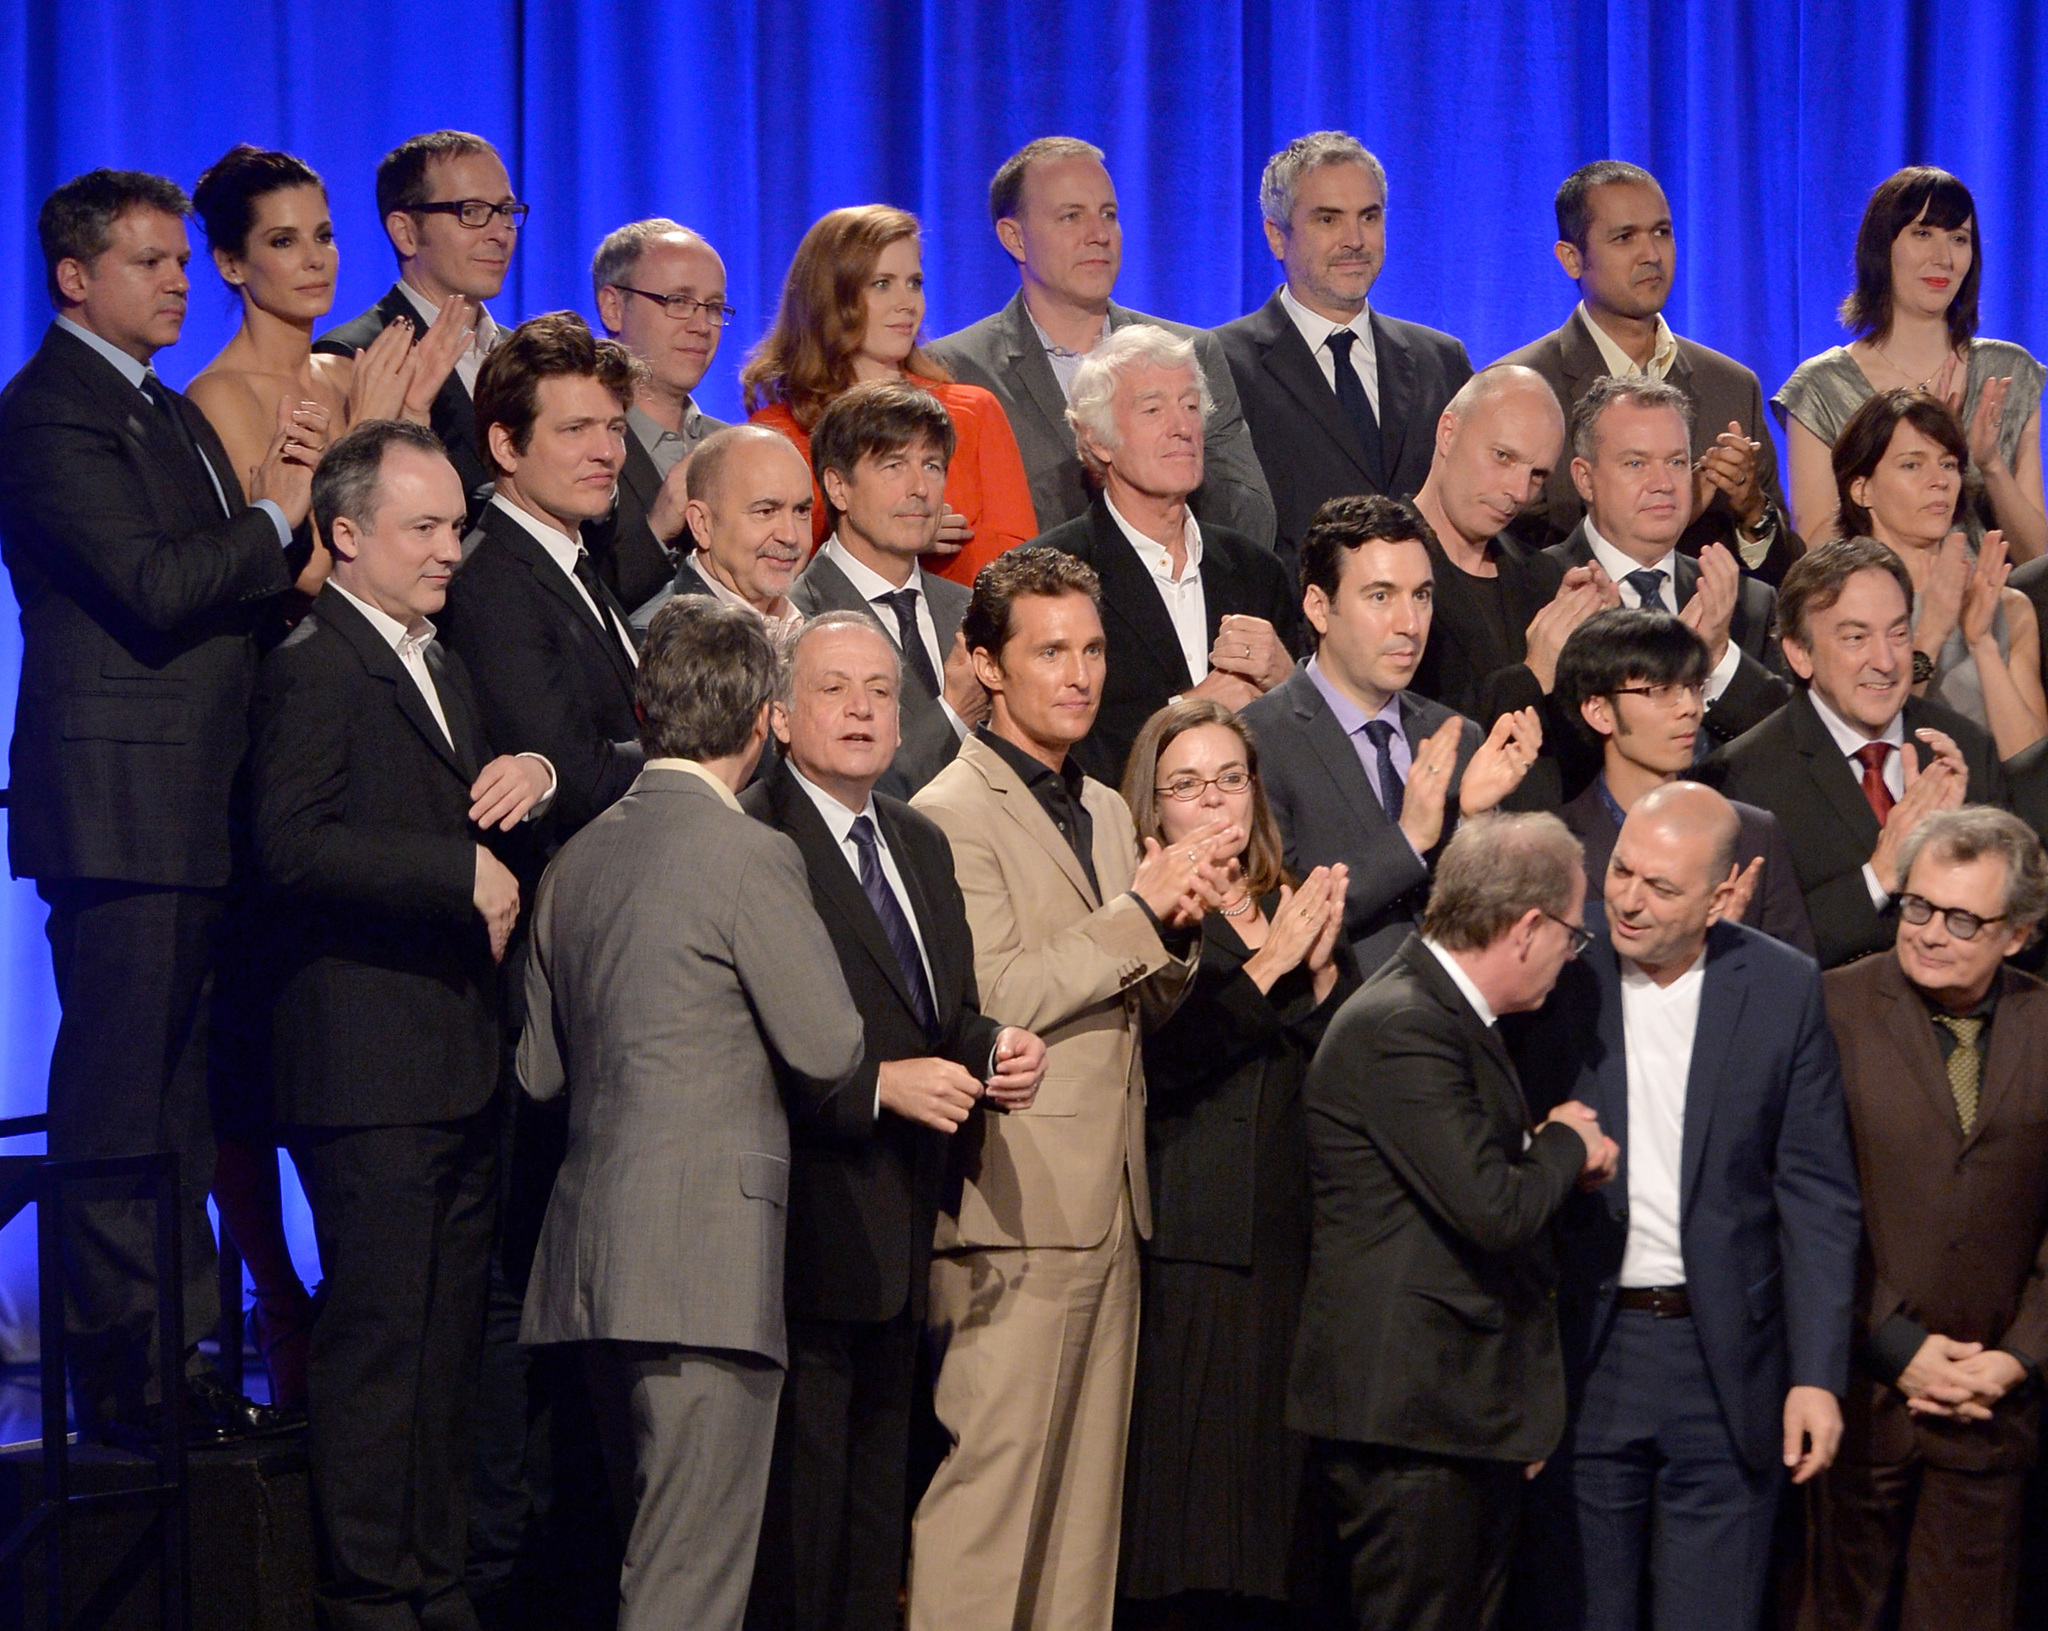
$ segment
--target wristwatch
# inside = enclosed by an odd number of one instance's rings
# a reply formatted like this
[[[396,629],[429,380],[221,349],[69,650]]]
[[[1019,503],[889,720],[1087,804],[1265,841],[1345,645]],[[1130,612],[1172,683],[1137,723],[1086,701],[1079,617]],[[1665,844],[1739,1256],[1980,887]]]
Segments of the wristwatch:
[[[1912,683],[1917,686],[1931,682],[1935,675],[1936,667],[1934,660],[1926,653],[1916,648],[1912,654]]]

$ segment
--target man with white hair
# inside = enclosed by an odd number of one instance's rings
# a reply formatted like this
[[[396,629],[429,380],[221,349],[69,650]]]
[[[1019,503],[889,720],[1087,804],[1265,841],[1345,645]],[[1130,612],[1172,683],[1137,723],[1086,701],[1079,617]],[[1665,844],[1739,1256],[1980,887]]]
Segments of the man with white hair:
[[[1318,507],[1331,497],[1370,493],[1410,498],[1428,473],[1434,425],[1446,402],[1474,371],[1464,345],[1451,335],[1371,309],[1367,295],[1385,263],[1387,181],[1380,161],[1348,133],[1321,130],[1298,138],[1270,158],[1261,180],[1260,203],[1268,246],[1285,271],[1285,283],[1258,311],[1216,329],[1276,508],[1278,549],[1288,561]]]
[[[1201,695],[1238,709],[1286,678],[1302,645],[1299,599],[1280,560],[1238,532],[1198,520],[1188,503],[1204,476],[1204,428],[1214,406],[1192,341],[1147,323],[1118,329],[1082,361],[1074,376],[1067,412],[1079,453],[1098,489],[1087,511],[1036,540],[1087,561],[1102,581],[1107,673],[1095,729],[1072,751],[1089,775],[1118,785],[1132,742],[1150,715],[1179,695]]]

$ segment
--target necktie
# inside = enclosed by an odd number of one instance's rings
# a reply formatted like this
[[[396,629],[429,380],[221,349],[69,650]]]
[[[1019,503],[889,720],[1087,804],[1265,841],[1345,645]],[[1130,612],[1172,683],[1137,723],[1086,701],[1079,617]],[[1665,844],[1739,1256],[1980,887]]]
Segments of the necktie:
[[[1636,591],[1642,608],[1655,611],[1666,609],[1662,591],[1667,575],[1663,570],[1646,568],[1625,573],[1623,581]]]
[[[147,370],[141,390],[145,397],[157,411],[178,444],[207,477],[209,487],[226,514],[225,498],[216,475],[205,459],[170,391],[152,370]]]
[[[907,587],[875,597],[875,604],[887,606],[894,614],[900,636],[899,644],[906,667],[930,697],[936,699],[941,693],[940,681],[932,666],[929,650],[924,641],[917,616],[918,589]]]
[[[622,643],[623,649],[632,650],[632,643],[623,626],[623,621],[613,612],[610,593],[596,574],[587,551],[579,546],[574,560],[573,575],[589,596],[596,609],[599,622],[611,638]]]
[[[1972,1132],[1978,1111],[1982,1068],[1980,1038],[1985,1022],[1982,1016],[1955,1016],[1938,1013],[1933,1020],[1954,1035],[1955,1045],[1949,1054],[1946,1067],[1948,1080],[1963,1134]]]
[[[1335,391],[1339,404],[1354,425],[1366,456],[1366,468],[1377,486],[1385,486],[1381,427],[1350,354],[1358,338],[1354,331],[1346,328],[1332,331],[1327,343],[1334,359]]]
[[[1403,810],[1404,785],[1396,771],[1390,750],[1395,728],[1390,722],[1373,718],[1362,727],[1376,749],[1378,784],[1382,804],[1389,821],[1398,824]]]
[[[881,866],[877,835],[870,819],[864,814],[854,821],[850,835],[858,851],[860,882],[900,966],[910,994],[912,1010],[929,1037],[937,1034],[935,1007],[915,935],[899,901]]]
[[[1891,743],[1871,742],[1858,749],[1853,756],[1862,766],[1861,786],[1864,794],[1881,826],[1887,818],[1895,802],[1883,774],[1889,754],[1893,751]]]

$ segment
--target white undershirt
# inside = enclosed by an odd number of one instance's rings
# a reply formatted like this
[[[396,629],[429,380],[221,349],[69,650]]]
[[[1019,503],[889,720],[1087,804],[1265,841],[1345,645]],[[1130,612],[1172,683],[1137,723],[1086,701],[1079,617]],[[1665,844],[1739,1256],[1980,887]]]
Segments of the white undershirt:
[[[1626,581],[1626,573],[1643,569],[1640,564],[1612,544],[1596,529],[1589,510],[1584,520],[1584,530],[1597,563],[1615,583],[1623,606],[1639,608],[1644,604],[1634,585]],[[1710,705],[1723,694],[1739,668],[1742,652],[1731,637],[1721,659],[1704,679],[1704,701]],[[1675,546],[1649,567],[1664,574],[1659,603],[1648,607],[1677,616]]]
[[[609,627],[626,652],[633,666],[637,667],[637,653],[625,628],[601,607],[575,573],[578,558],[586,553],[582,544],[542,522],[501,494],[494,494],[490,504],[518,523],[540,544],[601,627]]]
[[[1853,755],[1873,740],[1886,742],[1897,750],[1887,755],[1882,772],[1883,779],[1895,802],[1904,794],[1903,746],[1905,740],[1902,710],[1877,739],[1868,737],[1837,714],[1818,692],[1809,688],[1808,696],[1819,718],[1848,761],[1851,774],[1856,780],[1860,794],[1863,768]],[[1862,872],[1873,906],[1882,912],[1890,897],[1872,866],[1865,862]]]
[[[1124,517],[1105,491],[1104,502],[1110,516],[1130,544],[1158,590],[1187,663],[1191,684],[1198,684],[1208,675],[1210,646],[1205,592],[1201,577],[1202,541],[1200,527],[1191,510],[1184,510],[1183,535],[1185,558],[1179,577],[1175,577],[1168,549],[1139,531]]]
[[[1329,344],[1330,336],[1341,329],[1349,329],[1356,337],[1351,349],[1350,360],[1370,402],[1376,419],[1381,417],[1376,350],[1370,321],[1371,309],[1367,303],[1349,323],[1339,324],[1313,311],[1295,299],[1289,287],[1283,286],[1280,292],[1282,305],[1307,345],[1326,381],[1334,392],[1336,388],[1335,355]]]
[[[1619,960],[1627,1078],[1627,1135],[1626,1170],[1629,1222],[1619,1284],[1626,1288],[1671,1287],[1687,1283],[1682,1246],[1681,1183],[1687,1090],[1704,980],[1705,951],[1670,985],[1661,987],[1626,957]]]

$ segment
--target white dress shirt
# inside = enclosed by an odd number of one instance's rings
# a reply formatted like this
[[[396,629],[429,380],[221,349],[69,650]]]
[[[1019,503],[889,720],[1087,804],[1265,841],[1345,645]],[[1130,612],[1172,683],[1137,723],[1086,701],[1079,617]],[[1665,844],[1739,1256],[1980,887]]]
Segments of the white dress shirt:
[[[1904,794],[1903,747],[1905,740],[1902,710],[1879,737],[1872,739],[1838,715],[1818,692],[1809,687],[1807,694],[1818,716],[1847,760],[1860,789],[1864,769],[1854,756],[1873,740],[1882,741],[1894,749],[1886,758],[1881,775],[1895,802]],[[1891,896],[1867,861],[1861,869],[1873,906],[1882,911]]]
[[[1647,367],[1638,364],[1593,318],[1582,301],[1576,311],[1591,335],[1610,374],[1619,377],[1646,377],[1662,381],[1667,377],[1678,356],[1677,338],[1660,312],[1657,317],[1654,349]]]
[[[901,587],[916,591],[915,621],[934,673],[943,681],[945,658],[930,609],[923,568],[914,564],[909,578],[900,586],[892,583],[854,556],[834,532],[819,553],[833,563],[868,605],[892,643],[900,644],[900,626],[893,608],[880,602],[880,597],[898,592]],[[941,694],[938,701],[957,736],[964,739],[970,727]]]
[[[501,494],[494,494],[490,505],[514,520],[543,548],[601,627],[609,628],[622,646],[633,666],[637,668],[637,652],[626,629],[602,607],[576,575],[577,558],[587,553],[580,541],[574,541],[557,529],[542,522]]]
[[[1205,592],[1200,573],[1202,542],[1200,527],[1191,510],[1184,509],[1183,534],[1185,557],[1179,576],[1175,576],[1168,548],[1138,531],[1121,513],[1105,491],[1104,502],[1110,516],[1130,544],[1158,590],[1186,660],[1191,684],[1198,684],[1208,675],[1211,643],[1208,636]]]
[[[1686,1283],[1681,1224],[1681,1181],[1687,1092],[1707,956],[1703,950],[1688,970],[1663,988],[1627,958],[1619,959],[1627,1077],[1627,1158],[1625,1163],[1629,1220],[1619,1284],[1625,1288],[1676,1287]]]
[[[469,345],[457,360],[454,370],[466,390],[473,396],[477,377],[484,359],[502,338],[502,332],[482,303],[478,301],[476,322]],[[438,317],[440,306],[401,278],[398,285],[420,319],[419,335],[423,335]]]
[[[1351,348],[1351,363],[1362,384],[1376,420],[1381,416],[1376,350],[1370,323],[1371,310],[1368,303],[1348,324],[1338,324],[1312,311],[1294,298],[1290,289],[1283,285],[1280,293],[1283,307],[1299,331],[1333,392],[1336,388],[1335,355],[1329,344],[1330,336],[1340,329],[1347,329],[1357,337]]]
[[[1623,606],[1640,607],[1644,604],[1634,585],[1626,581],[1626,573],[1645,569],[1602,536],[1595,526],[1589,511],[1584,520],[1584,529],[1596,562],[1616,584]],[[1710,705],[1724,693],[1739,668],[1742,652],[1732,637],[1720,660],[1704,679],[1704,701]],[[1676,550],[1674,546],[1648,568],[1664,573],[1659,602],[1648,608],[1676,615]]]
[[[1425,938],[1423,944],[1437,959],[1485,1025],[1490,1028],[1495,1026],[1497,1017],[1483,993],[1451,952],[1434,940]]]

